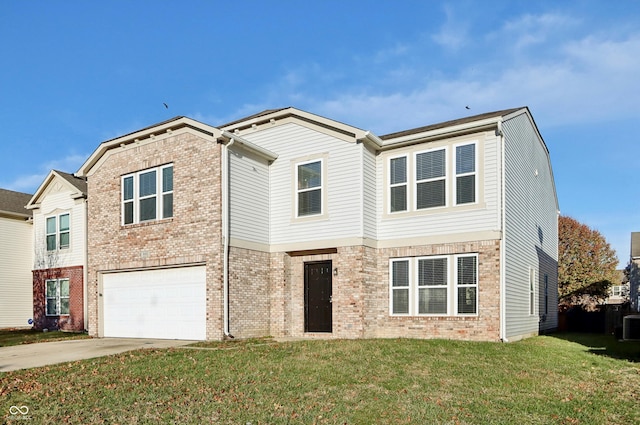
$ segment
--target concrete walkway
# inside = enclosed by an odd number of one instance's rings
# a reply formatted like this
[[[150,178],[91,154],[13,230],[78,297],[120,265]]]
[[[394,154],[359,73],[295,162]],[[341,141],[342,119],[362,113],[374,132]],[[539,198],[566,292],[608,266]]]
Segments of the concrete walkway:
[[[145,348],[166,348],[184,346],[197,341],[124,338],[95,338],[93,339],[83,339],[27,344],[5,347],[0,347],[0,372],[5,372],[80,360],[105,356]]]

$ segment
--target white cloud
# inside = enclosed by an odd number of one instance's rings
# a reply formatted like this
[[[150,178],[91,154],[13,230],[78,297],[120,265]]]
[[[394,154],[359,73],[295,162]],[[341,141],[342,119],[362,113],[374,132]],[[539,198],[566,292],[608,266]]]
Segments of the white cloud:
[[[444,11],[446,16],[446,20],[441,26],[437,33],[432,35],[431,39],[439,45],[450,50],[458,50],[467,44],[468,40],[468,25],[463,21],[454,15],[453,9],[451,7],[445,6]]]
[[[4,183],[0,186],[11,190],[23,192],[33,193],[44,180],[50,171],[53,169],[69,173],[74,173],[82,165],[89,155],[70,154],[65,157],[50,160],[33,168],[34,172],[28,174],[20,175],[12,181],[7,183]]]

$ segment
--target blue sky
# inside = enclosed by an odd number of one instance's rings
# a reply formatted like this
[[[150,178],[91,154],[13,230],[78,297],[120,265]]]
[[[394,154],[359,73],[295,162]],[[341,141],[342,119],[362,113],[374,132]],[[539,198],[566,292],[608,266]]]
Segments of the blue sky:
[[[269,108],[292,106],[382,134],[506,108],[529,106],[550,151],[561,211],[602,232],[625,265],[629,257],[630,231],[640,231],[640,143],[636,134],[640,118],[640,2],[634,1],[296,1],[134,1],[0,1],[0,125],[0,187],[32,193],[52,168],[74,173],[100,142],[182,114],[215,126]]]

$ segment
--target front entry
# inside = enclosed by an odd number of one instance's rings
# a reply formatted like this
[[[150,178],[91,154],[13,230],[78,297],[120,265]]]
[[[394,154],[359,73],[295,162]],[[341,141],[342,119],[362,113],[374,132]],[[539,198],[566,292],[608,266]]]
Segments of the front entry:
[[[304,264],[304,278],[305,328],[305,332],[332,332],[332,262],[330,261],[312,262],[308,262]]]

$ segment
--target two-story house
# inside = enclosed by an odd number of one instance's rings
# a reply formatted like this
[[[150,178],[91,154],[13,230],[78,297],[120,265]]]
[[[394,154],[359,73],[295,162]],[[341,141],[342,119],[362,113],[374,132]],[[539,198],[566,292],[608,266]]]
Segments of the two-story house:
[[[86,241],[86,204],[87,192],[85,180],[57,170],[52,170],[26,204],[26,208],[33,212],[33,242],[34,250],[32,267],[33,290],[33,325],[35,329],[82,331],[87,329],[86,316],[86,294],[85,283],[87,246]]]
[[[88,182],[88,273],[87,286],[89,329],[91,335],[196,339],[218,339],[232,335],[237,337],[274,336],[356,338],[363,337],[403,337],[509,341],[557,328],[557,201],[548,151],[527,108],[504,110],[378,137],[371,132],[293,108],[269,110],[216,128],[181,116],[101,144],[76,174]]]
[[[31,212],[23,208],[32,195],[0,188],[0,233],[2,240],[0,247],[0,328],[30,327],[29,321],[32,315],[31,267],[33,255]]]

